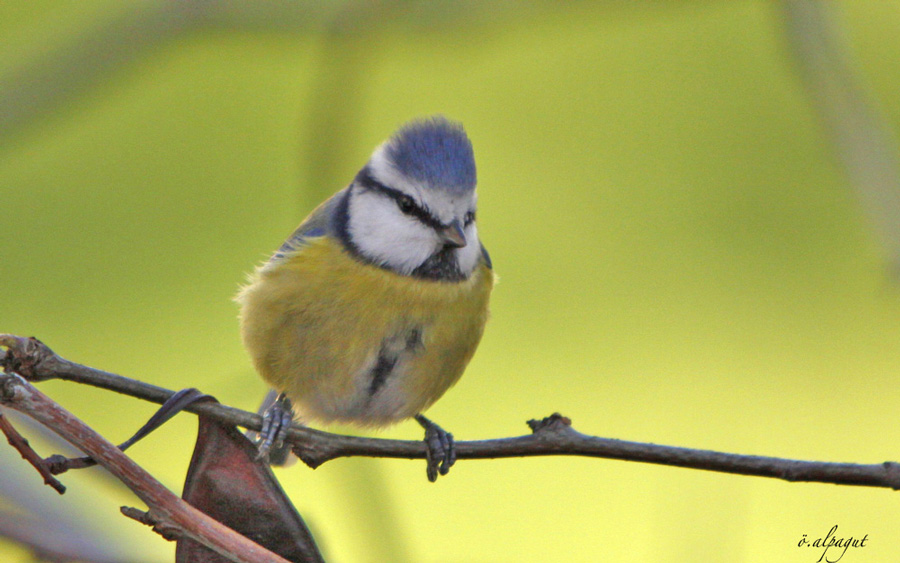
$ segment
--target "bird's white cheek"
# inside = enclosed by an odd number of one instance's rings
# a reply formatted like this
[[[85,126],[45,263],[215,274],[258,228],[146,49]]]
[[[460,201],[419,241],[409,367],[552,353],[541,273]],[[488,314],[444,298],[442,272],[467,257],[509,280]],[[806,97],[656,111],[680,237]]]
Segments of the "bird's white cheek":
[[[401,213],[394,202],[372,193],[355,194],[350,203],[348,229],[352,241],[364,256],[378,263],[384,264],[399,272],[409,274],[433,253],[437,244],[436,235],[433,231],[413,218]]]

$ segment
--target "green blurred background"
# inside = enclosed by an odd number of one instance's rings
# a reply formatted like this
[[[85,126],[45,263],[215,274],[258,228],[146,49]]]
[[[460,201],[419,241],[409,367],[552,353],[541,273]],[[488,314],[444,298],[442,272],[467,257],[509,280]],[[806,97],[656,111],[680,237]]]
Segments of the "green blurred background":
[[[170,388],[198,387],[230,405],[253,411],[265,392],[240,344],[233,296],[246,273],[275,249],[317,202],[348,183],[376,145],[408,119],[439,112],[464,123],[475,146],[479,177],[479,231],[500,276],[486,336],[464,379],[427,413],[461,440],[526,434],[525,420],[561,411],[583,432],[624,439],[791,458],[872,463],[899,458],[900,292],[891,267],[890,222],[900,220],[877,205],[865,212],[865,186],[854,186],[799,70],[780,3],[760,1],[540,3],[323,3],[149,2],[43,0],[0,2],[0,332],[37,336],[66,358]],[[900,506],[891,490],[804,484],[596,459],[546,458],[461,462],[434,486],[426,481],[423,461],[337,460],[313,471],[301,465],[276,472],[332,561],[817,561],[820,552],[796,547],[802,536],[822,538],[835,523],[841,536],[869,534],[867,548],[848,552],[842,561],[887,561],[900,556]],[[3,451],[2,517],[67,519],[125,561],[169,562],[174,548],[117,511],[141,501],[94,469],[63,476],[70,493],[58,498],[16,454]],[[900,2],[827,3],[852,68],[891,130],[900,122]],[[126,438],[156,409],[153,405],[74,384],[48,382],[40,387],[114,442]],[[195,437],[196,419],[184,414],[134,448],[131,456],[179,493]],[[420,428],[410,421],[376,435],[419,439]],[[0,561],[29,561],[27,550],[0,542]]]

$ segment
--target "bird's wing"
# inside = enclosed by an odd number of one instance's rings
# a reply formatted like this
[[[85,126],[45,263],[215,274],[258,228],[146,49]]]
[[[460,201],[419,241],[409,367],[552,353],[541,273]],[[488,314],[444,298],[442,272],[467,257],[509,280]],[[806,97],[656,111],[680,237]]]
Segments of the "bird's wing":
[[[336,230],[334,215],[340,202],[346,193],[346,189],[340,191],[318,206],[295,230],[292,234],[272,256],[270,262],[278,261],[282,259],[303,247],[309,239],[324,236],[336,236]]]
[[[481,246],[481,257],[483,262],[487,267],[488,269],[492,269],[492,262],[489,253],[482,243]]]

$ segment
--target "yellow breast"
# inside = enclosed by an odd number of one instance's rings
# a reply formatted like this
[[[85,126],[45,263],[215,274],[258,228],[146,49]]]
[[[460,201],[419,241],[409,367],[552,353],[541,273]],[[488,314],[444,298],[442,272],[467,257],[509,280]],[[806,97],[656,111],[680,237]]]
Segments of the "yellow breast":
[[[276,389],[287,394],[301,416],[326,421],[354,422],[365,425],[380,425],[407,418],[427,408],[458,380],[480,341],[488,313],[488,303],[494,275],[486,265],[479,265],[467,281],[439,282],[404,276],[353,259],[336,240],[319,236],[292,255],[259,268],[250,283],[240,292],[242,337],[256,367],[264,379]],[[386,350],[397,357],[383,381],[373,385],[373,371]]]

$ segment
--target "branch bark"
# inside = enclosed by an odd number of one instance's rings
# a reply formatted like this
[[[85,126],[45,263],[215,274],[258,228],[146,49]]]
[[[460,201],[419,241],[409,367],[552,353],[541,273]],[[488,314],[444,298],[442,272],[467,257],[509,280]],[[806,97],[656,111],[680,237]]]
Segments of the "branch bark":
[[[540,421],[529,421],[533,434],[509,438],[456,442],[457,459],[488,459],[559,455],[571,455],[623,460],[736,474],[776,478],[792,482],[802,481],[900,489],[900,464],[891,461],[873,464],[838,463],[735,454],[705,450],[627,441],[586,435],[574,430],[568,418],[555,414]],[[8,348],[5,360],[0,356],[0,365],[35,381],[57,378],[108,389],[152,402],[162,403],[175,392],[71,362],[60,357],[38,340],[0,334],[0,345]],[[339,435],[296,425],[289,431],[287,439],[300,459],[313,468],[335,458],[355,456],[413,459],[426,459],[425,442],[367,438]],[[219,404],[199,403],[187,407],[188,411],[213,417],[217,420],[257,431],[261,430],[262,420],[259,415]]]
[[[43,478],[46,485],[50,486],[60,494],[65,494],[66,488],[59,480],[54,477],[45,460],[38,455],[30,445],[28,441],[18,432],[4,415],[0,411],[0,430],[7,437],[8,443],[18,451],[24,459],[30,463],[39,473]]]
[[[264,562],[287,563],[284,559],[231,530],[188,504],[166,488],[142,468],[121,452],[118,448],[50,399],[18,375],[6,373],[0,375],[0,403],[34,418],[95,459],[128,487],[150,507],[150,511],[157,519],[169,522],[178,527],[187,535],[233,561],[248,563]]]

